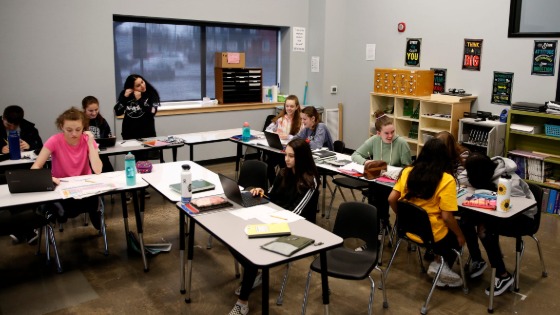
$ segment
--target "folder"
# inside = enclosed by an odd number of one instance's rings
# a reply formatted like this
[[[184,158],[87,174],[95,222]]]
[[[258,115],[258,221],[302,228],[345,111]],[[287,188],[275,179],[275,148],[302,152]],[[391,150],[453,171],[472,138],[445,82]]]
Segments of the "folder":
[[[312,239],[300,236],[294,235],[289,236],[284,236],[277,239],[261,246],[264,249],[274,252],[278,253],[285,256],[290,256],[302,249],[316,242]]]
[[[275,236],[281,236],[290,235],[291,233],[288,223],[271,223],[267,224],[250,224],[245,227],[245,232],[248,236],[250,238],[268,237]]]

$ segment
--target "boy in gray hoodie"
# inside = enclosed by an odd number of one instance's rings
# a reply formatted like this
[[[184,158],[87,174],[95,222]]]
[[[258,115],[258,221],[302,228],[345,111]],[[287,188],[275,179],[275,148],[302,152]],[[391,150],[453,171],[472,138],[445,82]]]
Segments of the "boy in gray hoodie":
[[[496,268],[496,274],[494,296],[502,295],[512,284],[514,279],[510,273],[506,270],[499,244],[499,235],[508,231],[515,231],[519,232],[528,231],[532,228],[534,217],[538,210],[536,205],[519,215],[508,219],[494,219],[489,216],[470,211],[466,211],[462,216],[460,225],[465,237],[468,249],[472,259],[470,277],[475,278],[482,275],[487,266],[482,257],[478,244],[479,237],[487,253],[491,266]],[[511,175],[512,187],[511,196],[535,199],[527,184],[515,173],[517,166],[513,160],[502,157],[495,157],[491,159],[486,155],[479,153],[473,153],[466,159],[465,170],[459,177],[460,182],[478,189],[484,189],[496,191],[499,178],[506,173]],[[489,295],[490,288],[486,288],[486,294]]]

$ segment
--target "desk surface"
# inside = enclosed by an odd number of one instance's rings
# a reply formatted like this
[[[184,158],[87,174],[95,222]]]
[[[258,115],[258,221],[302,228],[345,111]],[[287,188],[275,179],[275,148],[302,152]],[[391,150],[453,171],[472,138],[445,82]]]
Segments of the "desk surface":
[[[241,128],[235,128],[231,129],[220,130],[201,132],[184,134],[172,135],[177,138],[183,139],[187,145],[194,144],[198,144],[214,142],[224,141],[229,139],[230,137],[241,134],[242,130]],[[263,133],[255,130],[251,130],[251,135],[262,135]]]
[[[15,165],[26,164],[30,164],[34,163],[34,162],[37,157],[37,155],[32,151],[24,151],[26,152],[21,152],[22,159],[16,160],[7,160],[0,162],[0,167],[4,166]]]
[[[149,150],[155,150],[170,149],[178,147],[183,146],[183,143],[171,143],[166,146],[160,146],[156,147],[144,146],[140,141],[133,139],[128,140],[117,140],[114,147],[108,147],[98,153],[101,155],[112,155],[125,154],[128,152],[140,151]],[[168,137],[157,137],[153,138],[147,138],[146,141],[153,139],[161,140]]]
[[[510,202],[512,209],[507,212],[503,212],[495,210],[491,210],[480,208],[467,206],[463,206],[462,203],[468,196],[472,195],[472,192],[470,192],[458,198],[458,206],[462,209],[466,209],[499,218],[509,218],[527,210],[536,204],[536,200],[523,197],[511,197]]]

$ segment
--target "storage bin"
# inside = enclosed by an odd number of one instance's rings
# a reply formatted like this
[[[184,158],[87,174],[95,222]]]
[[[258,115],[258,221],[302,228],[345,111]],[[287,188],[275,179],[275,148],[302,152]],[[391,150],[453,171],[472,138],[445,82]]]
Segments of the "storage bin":
[[[545,124],[545,134],[548,136],[556,137],[560,137],[560,126],[558,125]]]

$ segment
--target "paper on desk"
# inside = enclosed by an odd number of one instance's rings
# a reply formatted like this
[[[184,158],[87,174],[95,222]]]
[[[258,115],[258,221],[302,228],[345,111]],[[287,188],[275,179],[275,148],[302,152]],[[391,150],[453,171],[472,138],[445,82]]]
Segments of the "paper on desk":
[[[141,146],[141,143],[139,141],[135,140],[127,140],[125,141],[121,141],[120,144],[123,147],[130,147]]]
[[[256,218],[260,221],[264,223],[288,223],[297,221],[303,219],[303,217],[292,212],[287,210],[280,210],[269,214],[259,213]]]
[[[238,209],[236,210],[230,211],[230,213],[236,216],[245,220],[254,219],[252,218],[257,218],[257,216],[261,214],[264,215],[269,215],[277,211],[277,210],[271,208],[265,205],[259,205],[251,207]]]
[[[61,183],[58,189],[63,199],[73,198],[76,199],[80,199],[116,189],[117,185],[111,181],[111,178],[104,177],[103,180],[91,177],[86,178],[69,178],[61,179]]]
[[[364,172],[364,165],[357,164],[356,162],[352,162],[342,167],[340,167],[340,169],[350,171],[352,171],[363,174]]]

